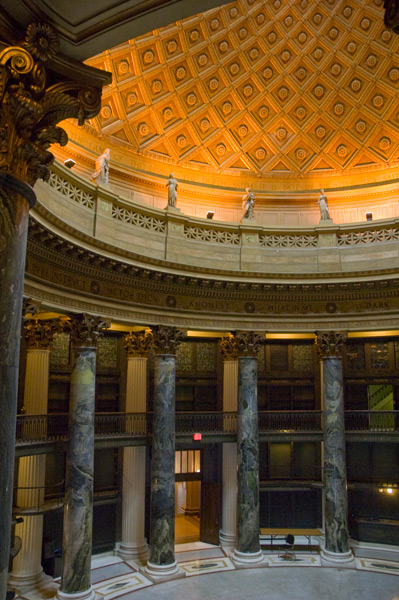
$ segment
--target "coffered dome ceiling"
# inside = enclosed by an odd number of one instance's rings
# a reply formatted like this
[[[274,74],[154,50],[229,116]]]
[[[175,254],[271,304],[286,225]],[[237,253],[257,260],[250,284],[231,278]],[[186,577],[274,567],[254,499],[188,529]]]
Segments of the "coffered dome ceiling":
[[[383,0],[237,0],[230,4],[172,24],[113,48],[87,61],[91,65],[113,72],[113,83],[104,90],[102,112],[91,124],[109,145],[119,145],[152,159],[193,169],[266,178],[274,176],[294,178],[356,172],[399,166],[399,37],[383,26]]]

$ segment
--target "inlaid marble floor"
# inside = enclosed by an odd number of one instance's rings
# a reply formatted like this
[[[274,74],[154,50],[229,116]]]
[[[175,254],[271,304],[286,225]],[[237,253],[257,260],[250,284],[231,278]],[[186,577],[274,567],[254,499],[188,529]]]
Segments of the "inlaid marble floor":
[[[232,561],[223,549],[200,542],[176,545],[176,560],[187,577],[155,585],[140,571],[140,565],[132,561],[126,561],[114,556],[94,557],[92,561],[92,584],[98,600],[184,600],[241,600],[250,594],[251,600],[280,600],[287,597],[296,600],[369,600],[399,600],[399,561],[394,560],[397,552],[391,552],[391,560],[373,557],[373,552],[367,557],[356,557],[353,568],[321,567],[320,555],[303,552],[298,552],[294,561],[279,558],[277,552],[267,552],[261,566],[249,569],[236,569]],[[58,586],[57,582],[53,582],[40,590],[17,596],[15,600],[50,600],[55,596]]]

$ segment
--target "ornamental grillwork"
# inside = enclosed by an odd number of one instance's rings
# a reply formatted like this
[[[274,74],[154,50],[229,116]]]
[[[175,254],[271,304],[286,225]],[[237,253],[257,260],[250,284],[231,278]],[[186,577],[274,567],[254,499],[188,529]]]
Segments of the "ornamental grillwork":
[[[211,242],[216,243],[230,245],[240,245],[240,234],[224,230],[210,229],[198,227],[188,226],[184,228],[184,236],[188,239],[199,241]]]
[[[54,336],[50,352],[50,363],[51,367],[65,367],[69,365],[70,355],[70,335],[67,333],[61,332],[63,333],[56,333]]]
[[[356,370],[360,371],[365,369],[365,357],[364,344],[360,342],[358,343],[350,343],[347,348],[347,353],[346,358],[348,367],[352,370]]]
[[[293,345],[292,349],[293,353],[293,368],[294,372],[299,373],[309,373],[313,372],[313,357],[312,346],[308,345]]]
[[[160,233],[165,233],[166,229],[166,225],[164,220],[145,215],[119,206],[112,205],[112,218],[122,222],[140,227],[144,229]]]
[[[97,366],[105,368],[117,368],[117,338],[113,337],[99,337],[97,343]]]
[[[337,235],[338,246],[350,246],[362,244],[368,244],[382,242],[399,241],[399,228],[385,228],[387,229],[382,229],[370,231],[355,232],[345,233]]]
[[[197,370],[200,371],[211,372],[215,371],[216,367],[216,345],[212,343],[207,343],[201,342],[196,344],[197,352]]]
[[[77,187],[68,181],[64,179],[57,174],[51,171],[50,177],[48,182],[50,186],[67,198],[93,211],[94,205],[94,197],[89,193]]]
[[[261,247],[279,248],[308,248],[317,247],[318,243],[318,237],[315,235],[269,235],[265,234],[259,236],[260,244]]]
[[[389,369],[389,350],[387,342],[380,343],[370,344],[370,350],[371,368],[376,369]]]
[[[193,370],[192,363],[192,351],[193,345],[187,342],[183,342],[177,347],[176,354],[176,367],[178,371],[184,371],[188,372]]]

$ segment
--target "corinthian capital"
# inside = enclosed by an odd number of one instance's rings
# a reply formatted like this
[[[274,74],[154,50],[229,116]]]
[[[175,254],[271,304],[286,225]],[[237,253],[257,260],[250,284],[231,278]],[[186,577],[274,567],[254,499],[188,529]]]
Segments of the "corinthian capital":
[[[228,360],[232,361],[238,359],[238,345],[237,340],[235,336],[231,335],[232,336],[226,337],[221,339],[219,343],[219,347],[224,360]]]
[[[131,332],[125,336],[125,348],[127,352],[128,357],[143,357],[147,355],[152,345],[153,341],[153,333],[146,333],[144,330],[139,332]]]
[[[98,336],[103,335],[104,331],[110,327],[110,323],[103,321],[101,317],[83,313],[79,314],[73,314],[69,314],[70,320],[66,322],[66,328],[70,330],[72,346],[79,347],[96,347]]]
[[[49,320],[40,320],[36,318],[24,322],[22,329],[22,333],[26,340],[28,349],[44,349],[49,350],[55,333],[61,332],[64,328],[63,324],[59,319]]]
[[[28,26],[24,40],[15,46],[8,46],[0,41],[0,169],[32,185],[40,178],[46,180],[49,176],[49,166],[55,158],[48,149],[52,143],[67,144],[68,137],[65,131],[55,125],[68,118],[77,118],[80,125],[87,119],[95,116],[100,111],[101,89],[87,86],[84,81],[60,81],[60,76],[54,72],[55,56],[58,51],[58,36],[48,24],[33,23]]]
[[[153,341],[155,352],[157,354],[175,354],[180,343],[185,339],[186,335],[183,331],[179,330],[175,327],[159,325],[152,327]]]
[[[346,333],[341,332],[337,332],[332,331],[328,332],[316,332],[316,346],[318,353],[321,358],[341,358],[347,339]]]
[[[237,332],[236,337],[238,348],[238,352],[239,356],[247,356],[256,357],[259,350],[261,346],[264,342],[264,337],[252,331],[248,332]]]

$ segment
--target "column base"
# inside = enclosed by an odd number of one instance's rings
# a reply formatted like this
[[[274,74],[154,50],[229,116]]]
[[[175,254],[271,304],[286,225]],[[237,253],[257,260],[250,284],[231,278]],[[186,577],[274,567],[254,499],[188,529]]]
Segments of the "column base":
[[[185,572],[180,569],[175,560],[173,563],[166,565],[160,565],[154,564],[148,561],[146,566],[142,569],[139,570],[154,583],[161,583],[164,581],[172,580],[185,577]]]
[[[348,552],[342,553],[338,553],[329,551],[323,548],[320,552],[322,566],[327,566],[349,568],[354,568],[355,564],[355,559],[350,549]]]
[[[44,573],[43,568],[41,571],[34,573],[25,572],[15,573],[11,572],[9,576],[9,585],[15,590],[19,592],[26,592],[33,589],[42,587],[47,583],[49,583],[53,581],[52,577]]]
[[[257,552],[253,553],[244,553],[234,548],[234,552],[230,556],[230,558],[236,567],[237,568],[250,568],[257,567],[261,566],[261,563],[268,564],[261,550]]]
[[[91,585],[90,588],[84,591],[80,592],[73,593],[69,593],[59,590],[58,591],[56,597],[60,600],[95,600],[96,594]]]
[[[236,534],[234,533],[228,533],[221,530],[219,532],[219,537],[220,545],[225,548],[234,548],[236,543]]]
[[[116,544],[115,549],[115,554],[123,559],[123,560],[144,561],[148,559],[149,551],[148,546],[145,539],[143,544],[139,545],[120,542]]]

